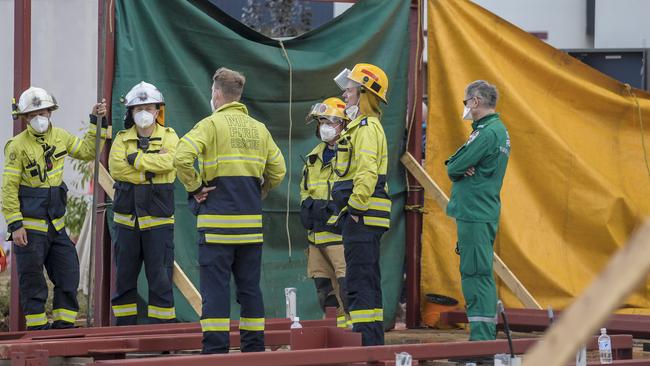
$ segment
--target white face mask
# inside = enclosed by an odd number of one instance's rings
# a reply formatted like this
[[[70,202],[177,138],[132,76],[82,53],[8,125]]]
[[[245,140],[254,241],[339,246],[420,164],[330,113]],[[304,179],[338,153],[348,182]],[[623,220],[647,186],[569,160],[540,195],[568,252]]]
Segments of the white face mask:
[[[463,120],[473,120],[473,118],[471,114],[471,109],[465,105],[462,117]]]
[[[326,142],[327,143],[332,142],[337,135],[337,131],[336,128],[326,124],[324,124],[319,127],[319,133],[322,141]]]
[[[214,112],[216,108],[215,108],[212,96],[210,99],[210,103],[211,111]]]
[[[38,115],[36,116],[30,120],[30,126],[38,133],[43,133],[47,131],[49,127],[50,122],[48,117]]]
[[[134,121],[136,125],[140,128],[147,128],[153,124],[154,120],[154,115],[144,110],[143,110],[136,113],[135,113],[134,117]]]

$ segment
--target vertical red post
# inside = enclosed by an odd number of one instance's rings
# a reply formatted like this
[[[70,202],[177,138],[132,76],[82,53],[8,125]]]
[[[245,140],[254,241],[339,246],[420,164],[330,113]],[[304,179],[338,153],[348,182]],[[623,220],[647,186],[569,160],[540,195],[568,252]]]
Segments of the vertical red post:
[[[21,93],[30,86],[31,78],[31,0],[14,0],[14,77],[13,94],[17,101]],[[25,322],[19,300],[19,287],[15,256],[12,249],[11,272],[10,314],[9,325],[11,331],[25,330]],[[21,119],[16,119],[13,125],[13,135],[15,136],[24,130],[25,126]]]
[[[423,18],[422,0],[412,0],[409,18],[409,34],[410,40],[408,106],[407,112],[409,127],[409,141],[407,149],[419,163],[422,159],[422,103],[424,80],[426,73],[423,68],[422,55],[424,47],[422,32]],[[420,324],[420,266],[422,219],[422,212],[414,208],[423,206],[423,189],[412,175],[408,174],[408,180],[407,205],[412,208],[406,211],[406,285],[407,289],[406,326],[410,328],[417,328]]]
[[[111,312],[110,301],[114,270],[112,265],[111,242],[106,221],[106,211],[104,207],[97,210],[97,226],[94,255],[94,280],[93,287],[94,326],[109,326],[111,322]],[[111,122],[112,84],[114,69],[114,1],[98,0],[98,44],[97,93],[98,99],[105,98],[108,105],[107,119]],[[103,165],[107,167],[108,155],[110,148],[110,140],[108,140],[102,152],[100,160]],[[105,192],[95,183],[100,190],[98,200],[101,207],[106,198]]]

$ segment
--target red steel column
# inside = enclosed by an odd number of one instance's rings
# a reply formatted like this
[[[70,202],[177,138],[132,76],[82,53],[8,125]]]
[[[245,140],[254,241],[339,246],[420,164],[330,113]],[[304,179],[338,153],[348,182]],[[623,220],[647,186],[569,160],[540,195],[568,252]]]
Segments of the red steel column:
[[[112,246],[106,222],[106,212],[102,204],[106,199],[105,193],[98,185],[99,193],[99,208],[97,214],[97,230],[95,234],[94,267],[94,286],[93,293],[94,317],[93,326],[110,326],[112,313],[110,305],[111,291],[114,280],[112,275],[114,271],[111,252]],[[114,1],[98,0],[98,57],[97,61],[98,69],[98,84],[97,88],[98,98],[105,98],[108,105],[107,119],[111,122],[112,84],[114,73]],[[108,139],[100,159],[102,164],[107,168],[108,154],[110,147],[110,141]],[[93,184],[99,185],[98,181]]]
[[[411,153],[419,163],[422,159],[422,113],[423,81],[426,76],[422,61],[422,55],[424,44],[422,35],[423,9],[421,0],[412,0],[409,19],[409,34],[410,40],[409,71],[408,108],[407,113],[409,141],[407,151]],[[417,328],[420,324],[420,266],[422,219],[422,212],[412,208],[423,207],[423,192],[422,188],[412,175],[408,174],[408,183],[407,204],[411,209],[406,210],[406,284],[407,290],[406,323],[407,328]]]
[[[31,0],[14,0],[14,79],[13,92],[14,98],[18,101],[20,94],[30,86],[31,78]],[[25,322],[19,300],[19,287],[15,256],[12,249],[11,254],[11,282],[9,327],[11,331],[25,330]],[[25,126],[21,119],[16,119],[13,125],[13,136],[17,135],[25,129]]]

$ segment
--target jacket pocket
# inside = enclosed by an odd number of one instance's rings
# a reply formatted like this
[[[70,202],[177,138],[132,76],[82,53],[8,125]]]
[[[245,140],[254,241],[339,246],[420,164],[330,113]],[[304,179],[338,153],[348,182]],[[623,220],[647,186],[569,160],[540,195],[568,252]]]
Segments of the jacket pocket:
[[[64,216],[65,214],[67,202],[67,195],[68,189],[66,184],[62,182],[61,185],[52,187],[50,189],[50,196],[49,213],[52,218],[59,218]]]
[[[314,226],[314,221],[312,215],[312,210],[314,201],[310,196],[303,201],[301,205],[300,216],[301,222],[304,228],[308,230],[312,230]]]
[[[116,182],[114,185],[115,191],[113,204],[113,208],[114,212],[125,214],[133,214],[135,207],[133,185],[128,183],[120,182]]]
[[[166,185],[151,185],[143,186],[147,192],[142,195],[142,199],[147,199],[143,202],[139,202],[138,206],[141,206],[140,203],[150,216],[159,217],[170,217],[175,213],[174,196],[174,188],[172,184]],[[138,194],[136,199],[140,198]]]
[[[472,245],[463,246],[462,243],[459,247],[460,255],[460,271],[462,275],[473,276],[483,276],[492,274],[492,249],[490,246]]]
[[[34,188],[21,185],[18,193],[20,204],[20,208],[23,216],[26,217],[39,218],[44,219],[48,217],[48,212],[50,189],[48,188]]]

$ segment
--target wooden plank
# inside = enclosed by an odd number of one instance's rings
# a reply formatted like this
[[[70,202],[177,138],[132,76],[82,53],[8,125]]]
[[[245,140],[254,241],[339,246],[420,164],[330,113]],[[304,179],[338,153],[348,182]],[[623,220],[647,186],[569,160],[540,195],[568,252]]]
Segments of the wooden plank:
[[[100,186],[106,193],[109,198],[114,199],[114,191],[113,184],[114,186],[114,181],[107,169],[100,162],[99,167],[99,173],[98,177]],[[90,169],[93,170],[93,168],[91,165]]]
[[[551,326],[544,337],[543,342],[538,343],[525,357],[526,366],[536,366],[563,365],[567,364],[578,348],[589,336],[597,331],[611,314],[624,299],[640,285],[650,271],[650,219],[631,237],[625,246],[619,250],[599,276],[577,300],[568,309],[564,311],[561,318]]]
[[[176,261],[174,261],[173,274],[173,282],[187,300],[198,315],[201,315],[202,298],[199,292],[188,277],[186,275]],[[114,196],[114,181],[107,169],[100,162],[99,169],[99,183],[102,188],[112,200]]]
[[[201,305],[202,303],[202,298],[199,292],[190,280],[182,270],[176,261],[174,261],[173,272],[173,277],[174,283],[182,294],[187,300],[197,314],[201,317],[202,311]]]
[[[425,190],[425,193],[429,195],[443,210],[445,210],[449,201],[449,198],[446,194],[426,172],[424,169],[408,151],[399,159],[402,163],[413,176],[422,186]]]
[[[406,152],[400,160],[407,169],[422,186],[427,194],[444,210],[446,209],[449,199],[446,194],[426,172],[410,153]],[[498,255],[494,252],[493,261],[493,269],[498,276],[521,302],[528,308],[541,309],[540,305]]]

